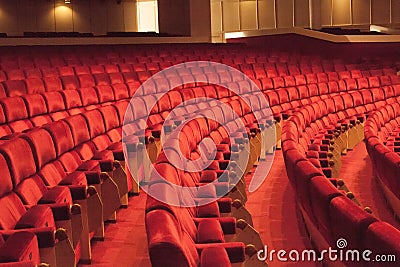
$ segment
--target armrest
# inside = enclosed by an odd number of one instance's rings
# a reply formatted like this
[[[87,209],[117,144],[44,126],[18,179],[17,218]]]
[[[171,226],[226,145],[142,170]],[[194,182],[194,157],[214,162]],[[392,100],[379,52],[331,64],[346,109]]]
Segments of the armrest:
[[[125,141],[125,145],[127,153],[137,152],[139,142],[137,139],[137,142],[136,142],[129,140],[130,141]]]
[[[232,200],[233,199],[224,197],[217,200],[217,205],[218,203],[220,213],[230,213],[232,208]]]
[[[34,228],[15,230],[0,230],[0,234],[1,234],[6,237],[8,236],[8,237],[16,233],[21,232],[30,232],[35,234],[38,240],[39,247],[42,248],[47,248],[54,247],[56,243],[56,241],[55,232],[53,227],[44,227],[40,228]]]
[[[366,116],[364,115],[357,115],[357,120],[361,122],[362,124],[365,120]]]
[[[326,159],[320,159],[319,161],[322,168],[326,168],[331,167],[330,165],[330,161]]]
[[[220,170],[225,170],[229,167],[230,161],[228,160],[220,160],[218,161],[219,167]]]
[[[86,186],[76,185],[72,185],[68,186],[69,190],[70,190],[71,194],[73,200],[83,200],[87,198],[87,188]]]
[[[288,112],[282,112],[282,118],[283,120],[287,120],[290,116],[290,113]]]
[[[110,172],[114,170],[114,162],[110,160],[101,160],[100,162],[99,160],[101,170],[105,172]]]
[[[161,130],[159,129],[152,129],[151,132],[153,137],[157,139],[159,139],[161,136]]]
[[[230,186],[229,182],[216,182],[218,183],[214,183],[217,195],[218,196],[222,196],[229,192],[230,188]]]
[[[86,179],[87,179],[87,183],[90,185],[101,184],[100,173],[93,171],[85,171]],[[104,168],[106,168],[105,165]],[[102,166],[101,169],[103,169]]]
[[[333,174],[332,168],[322,168],[323,174],[328,178],[332,178]]]
[[[319,158],[328,158],[329,157],[329,153],[324,151],[317,152],[319,153]]]
[[[62,204],[49,204],[43,205],[49,207],[50,207],[52,211],[55,222],[56,221],[70,220],[71,218],[71,208],[70,204],[66,203]]]
[[[276,122],[276,123],[280,123],[282,119],[282,115],[280,114],[274,114],[273,117]]]
[[[229,151],[227,152],[223,152],[223,154],[224,160],[228,160],[228,162],[231,158],[232,153]]]

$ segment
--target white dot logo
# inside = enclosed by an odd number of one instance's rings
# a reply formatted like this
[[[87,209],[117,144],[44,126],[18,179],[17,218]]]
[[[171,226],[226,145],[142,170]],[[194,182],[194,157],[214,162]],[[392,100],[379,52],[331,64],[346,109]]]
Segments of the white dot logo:
[[[338,249],[342,249],[347,247],[348,244],[346,239],[342,238],[341,238],[337,240],[336,244]]]

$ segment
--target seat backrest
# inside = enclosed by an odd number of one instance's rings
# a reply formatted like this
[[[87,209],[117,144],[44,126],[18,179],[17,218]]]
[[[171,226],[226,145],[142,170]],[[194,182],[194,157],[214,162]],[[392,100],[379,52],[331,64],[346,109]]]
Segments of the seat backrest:
[[[25,76],[22,70],[18,69],[14,69],[6,71],[7,76],[8,80],[24,80],[25,78]]]
[[[19,198],[16,193],[12,192],[10,192],[10,193],[0,198],[0,229],[5,230],[11,230],[15,228],[17,224],[20,219],[26,212],[26,210],[22,202]]]
[[[25,102],[24,101],[22,97],[8,97],[10,98],[5,98],[0,100],[0,104],[2,107],[5,114],[6,121],[9,123],[14,121],[26,119],[28,118],[28,113]]]
[[[15,138],[4,143],[0,145],[0,152],[4,157],[6,159],[11,176],[14,185],[17,185],[26,178],[31,176],[35,174],[37,170],[32,150],[29,144],[25,139],[19,138]]]
[[[76,75],[78,75],[91,74],[91,71],[90,71],[88,66],[76,66],[74,67]]]
[[[63,90],[62,82],[58,76],[55,77],[51,76],[52,77],[47,77],[43,78],[44,83],[46,91],[48,92],[53,91],[59,91]]]
[[[108,74],[106,73],[95,73],[97,74],[93,74],[95,81],[97,86],[106,85],[110,85],[110,79]]]
[[[71,130],[68,124],[64,121],[58,121],[43,126],[43,128],[49,132],[52,138],[52,139],[56,153],[58,157],[62,155],[64,153],[74,148],[74,141]]]
[[[61,66],[63,67],[58,67],[58,71],[60,74],[60,76],[70,76],[75,75],[74,69],[72,67],[68,66]]]
[[[331,219],[330,224],[331,229],[332,233],[332,241],[335,241],[341,238],[347,239],[348,244],[347,248],[350,249],[358,248],[362,246],[362,242],[365,236],[365,234],[370,224],[377,221],[377,219],[371,215],[370,215],[357,206],[349,199],[345,196],[341,196],[333,199],[332,200],[329,207],[329,215]]]
[[[30,131],[23,135],[21,137],[27,141],[31,147],[35,160],[37,169],[39,169],[47,163],[56,159],[56,152],[53,140],[51,134],[43,128],[33,129],[35,130]]]
[[[391,225],[385,222],[377,222],[370,224],[365,235],[364,248],[369,250],[373,252],[370,259],[373,259],[375,255],[394,255],[396,260],[397,261],[388,262],[386,266],[397,266],[398,260],[400,257],[400,249],[398,245],[400,242],[400,235],[397,229]],[[369,265],[373,267],[373,264]]]
[[[22,80],[7,80],[9,81],[4,81],[3,84],[5,91],[8,97],[20,96],[23,95],[27,94],[27,92],[26,83]]]
[[[178,222],[171,213],[163,210],[155,210],[146,214],[146,228],[148,239],[150,259],[153,267],[178,266],[185,267],[194,266],[198,266],[199,262],[199,257],[193,242],[186,235],[182,234],[180,226]],[[163,225],[159,225],[161,221]]]
[[[94,78],[91,74],[80,74],[82,75],[78,75],[79,82],[80,88],[91,87],[95,86],[96,84]]]
[[[77,146],[81,144],[90,140],[90,134],[88,125],[86,120],[81,114],[77,114],[77,115],[72,116],[65,119],[64,120],[69,126],[71,131],[75,146]]]
[[[97,93],[95,89],[91,87],[87,88],[82,88],[77,92],[80,94],[82,103],[82,106],[87,106],[92,105],[99,104],[99,99],[97,95]]]
[[[101,86],[97,86],[93,88],[95,88],[99,99],[99,103],[104,103],[112,101],[116,100],[115,99],[114,93],[112,87],[108,85],[103,85]]]
[[[0,172],[1,170],[0,181],[1,184],[0,189],[0,198],[4,196],[13,190],[13,184],[7,162],[3,155],[0,155]]]
[[[45,91],[45,87],[42,79],[38,78],[30,78],[25,80],[28,94],[35,94],[44,93]]]
[[[113,106],[115,105],[110,105],[102,107],[99,110],[101,113],[102,114],[105,126],[105,131],[109,131],[113,129],[121,126],[122,124],[119,119],[118,113],[116,107]]]
[[[103,117],[101,113],[98,109],[94,110],[93,110],[82,113],[82,115],[86,120],[87,125],[89,129],[90,137],[92,139],[100,135],[105,133],[105,126]]]
[[[60,92],[47,92],[43,94],[47,107],[48,112],[51,113],[65,110],[65,105],[64,100]]]
[[[80,88],[80,85],[78,80],[76,76],[74,75],[70,75],[68,76],[61,76],[60,78],[62,82],[64,91],[65,90],[76,90]]]
[[[81,96],[80,96],[78,91],[76,90],[64,90],[60,92],[63,98],[65,105],[65,107],[67,110],[79,107],[83,107],[82,106]]]

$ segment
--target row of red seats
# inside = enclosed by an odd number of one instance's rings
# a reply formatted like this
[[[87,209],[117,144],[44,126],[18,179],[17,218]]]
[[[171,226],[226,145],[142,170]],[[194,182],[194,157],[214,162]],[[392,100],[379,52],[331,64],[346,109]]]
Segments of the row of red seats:
[[[283,127],[282,140],[282,145],[288,176],[295,190],[309,232],[314,240],[318,240],[317,245],[320,250],[335,246],[337,240],[344,237],[348,243],[347,248],[358,249],[370,249],[375,254],[391,254],[400,255],[400,250],[397,245],[400,239],[400,232],[392,226],[378,220],[364,211],[354,203],[338,189],[338,179],[328,179],[321,163],[326,159],[335,161],[335,157],[340,157],[342,151],[337,151],[338,155],[334,156],[343,135],[350,136],[349,130],[360,125],[365,117],[364,114],[377,108],[397,101],[398,96],[385,98],[371,105],[361,102],[357,104],[350,101],[348,107],[343,103],[347,102],[339,98],[350,97],[346,94],[328,101],[320,102],[301,108],[290,117]],[[346,262],[346,266],[359,266],[354,262]],[[368,266],[374,266],[374,262],[364,263]],[[388,263],[388,266],[395,266],[395,263]],[[391,234],[389,239],[387,233]]]
[[[0,71],[0,81],[14,80],[37,79],[44,79],[44,85],[50,82],[54,83],[51,78],[61,78],[60,84],[69,83],[70,78],[62,78],[63,75],[69,77],[76,76],[75,85],[80,81],[80,87],[95,86],[90,84],[96,84],[108,82],[116,83],[125,80],[126,82],[132,79],[144,81],[155,73],[162,69],[170,67],[173,63],[169,63],[161,67],[147,68],[145,65],[141,66],[125,64],[121,65],[95,65],[90,67],[84,66],[74,67],[62,67],[54,69],[49,68],[18,70],[12,70],[5,73]],[[287,86],[321,82],[336,81],[343,79],[357,78],[375,76],[385,76],[396,75],[393,69],[384,70],[364,71],[357,70],[336,72],[325,72],[321,70],[315,73],[311,73],[306,75],[298,73],[289,75],[288,73],[281,75],[285,80]],[[185,76],[226,72],[225,66],[210,67],[208,62],[191,64],[189,68],[177,68],[176,72],[168,71],[169,77],[173,74],[181,76]],[[278,77],[275,69],[267,69],[263,66],[254,69],[251,65],[246,66],[238,65],[237,67],[252,79],[261,79]],[[282,87],[282,85],[276,85],[275,88]],[[290,81],[286,81],[286,76],[293,76],[287,78]],[[227,78],[221,78],[222,83]],[[40,85],[34,84],[37,88]],[[109,74],[108,77],[104,73]],[[297,82],[290,82],[292,80]]]
[[[2,136],[11,134],[21,132],[30,128],[61,119],[71,115],[79,113],[85,110],[93,109],[105,104],[115,101],[126,99],[134,93],[138,85],[137,83],[129,83],[125,84],[118,84],[110,86],[100,86],[93,88],[86,88],[78,90],[66,90],[58,92],[48,92],[43,94],[22,96],[22,97],[7,98],[0,101],[0,107],[3,111],[4,117],[0,120]],[[347,88],[339,88],[337,83],[332,82],[327,84],[322,83],[315,85],[292,87],[285,89],[280,89],[273,91],[266,91],[265,93],[273,111],[278,117],[302,105],[316,101],[322,98],[324,99]],[[164,102],[172,97],[165,97],[161,99],[159,106],[166,106],[170,109],[176,106],[183,101],[201,97],[222,98],[227,97],[231,94],[226,94],[227,90],[220,87],[208,86],[194,88],[180,89],[178,95],[175,95],[177,102],[173,105]],[[377,101],[383,98],[396,94],[400,87],[396,85],[394,86],[387,86],[382,89],[377,88],[353,93],[352,96],[358,98],[362,97],[366,101]],[[140,93],[148,95],[154,94],[154,89],[163,91],[168,89],[168,85],[162,86],[163,79],[158,79],[155,85],[151,84],[143,89]],[[251,85],[246,82],[239,82],[237,83],[228,83],[227,87],[232,89],[239,88],[242,93],[251,93]],[[371,83],[375,81],[374,85],[378,85],[378,79],[371,79]],[[19,106],[18,110],[13,109],[15,106]],[[159,112],[166,111],[159,108]]]
[[[1,111],[0,120],[1,136],[4,136],[24,131],[33,127],[41,126],[48,123],[88,110],[92,110],[104,105],[108,105],[113,102],[128,99],[131,94],[128,89],[124,84],[112,86],[91,88],[87,88],[79,90],[68,90],[56,92],[47,92],[43,94],[39,94],[25,95],[20,97],[2,98],[0,106]]]
[[[336,97],[335,101],[333,100],[332,99],[333,105],[333,107],[335,107],[334,103],[336,102],[341,103],[337,100],[341,100],[342,104],[343,105],[339,105],[337,110],[333,111],[334,112],[336,111],[341,112],[345,112],[346,108],[350,108],[352,107],[356,108],[360,106],[361,109],[361,105],[359,103],[355,105],[353,102],[353,98],[349,95],[346,95],[351,97],[349,98],[344,95],[340,96]],[[376,100],[379,104],[379,99],[383,101],[385,97],[384,90],[380,89],[382,90],[375,90],[374,92],[382,93],[380,97],[376,96],[375,97]],[[371,99],[369,103],[373,103],[373,95],[374,94],[367,90],[365,91],[369,93]],[[359,94],[359,100],[357,101],[362,101],[362,97],[360,93]],[[345,107],[345,104],[347,100],[351,100],[350,101]],[[164,177],[173,177],[173,175],[167,175]],[[157,248],[154,248],[154,251],[157,251]],[[344,115],[339,115],[340,116],[336,119],[337,121],[339,117]],[[190,157],[190,153],[186,156]],[[165,263],[165,259],[157,259],[160,260],[164,260]],[[148,226],[152,229],[153,229],[152,226]],[[165,230],[168,231],[168,230],[169,229]],[[158,243],[154,244],[157,245],[157,244]],[[355,114],[357,113],[352,113]]]
[[[42,143],[46,143],[44,141],[39,138],[36,139],[41,140],[40,142]],[[34,138],[31,138],[31,142],[34,142]],[[6,141],[8,142],[12,142],[12,140],[10,141]],[[41,135],[46,136],[44,134]],[[82,125],[82,124],[81,123],[81,125]],[[47,127],[47,126],[46,125],[46,127]],[[29,134],[29,133],[28,132],[28,134]],[[54,133],[54,135],[55,135],[55,134]]]
[[[399,115],[400,106],[399,101],[382,107],[369,116],[365,124],[365,134],[367,150],[371,159],[375,173],[378,179],[389,204],[392,207],[395,214],[399,214],[398,204],[400,199],[400,184],[398,179],[400,156],[398,153],[399,149],[399,137],[400,113]]]
[[[85,219],[86,224],[83,228],[81,236],[78,229],[70,229],[71,239],[74,245],[76,261],[80,259],[90,261],[90,238],[94,236],[104,238],[104,229],[103,220],[114,218],[116,209],[122,204],[127,204],[125,196],[132,187],[132,183],[121,170],[121,166],[116,160],[124,160],[121,141],[121,119],[123,115],[113,104],[97,109],[93,110],[45,125],[44,128],[36,128],[9,140],[3,140],[0,145],[0,152],[4,157],[4,163],[2,167],[2,182],[4,190],[1,194],[2,210],[0,220],[2,229],[8,233],[13,229],[32,228],[35,233],[39,227],[54,227],[59,224],[50,223],[51,209],[44,211],[44,204],[50,204],[55,219],[65,221],[71,218],[64,214],[66,208],[74,204],[78,204],[85,209],[82,215]],[[48,236],[37,233],[40,243],[40,248],[44,256],[49,254],[44,252],[50,241]],[[59,259],[49,259],[45,257],[41,261],[52,263],[56,260],[59,266],[72,266],[70,261],[60,264]],[[28,205],[29,209],[26,212],[22,205]],[[19,160],[23,156],[24,161]]]
[[[204,118],[192,120],[183,127],[178,135],[167,140],[162,151],[154,167],[162,177],[158,177],[153,171],[150,181],[149,195],[146,207],[146,227],[148,236],[150,256],[153,266],[172,266],[177,264],[184,266],[209,266],[210,261],[219,266],[230,266],[230,263],[245,261],[244,244],[239,242],[227,242],[225,234],[235,234],[236,224],[234,218],[220,217],[222,199],[218,200],[218,204],[214,201],[206,205],[202,205],[202,198],[217,198],[219,190],[229,176],[224,174],[229,168],[229,163],[225,159],[228,152],[228,159],[230,154],[229,147],[229,137],[224,127],[216,122],[220,121],[223,125],[228,126],[230,122],[228,114],[223,114],[218,106],[208,108],[209,119]],[[207,156],[199,154],[198,145],[206,137],[211,138],[218,147],[221,154],[215,158],[217,164],[212,164],[205,170],[199,173],[195,172],[184,171],[172,165],[168,159],[182,156],[191,159],[199,159],[206,160]],[[200,184],[207,185],[191,195],[185,194],[185,189],[194,188]],[[188,207],[175,207],[166,203],[192,203],[195,205]],[[181,192],[165,183],[165,179],[169,182],[183,187]],[[166,197],[160,200],[152,198],[159,195]],[[246,125],[252,124],[253,120],[245,120]],[[218,254],[211,253],[210,251],[219,250]],[[239,107],[246,104],[238,102]],[[246,117],[242,112],[236,114]],[[207,149],[202,149],[203,153],[207,153]],[[161,225],[160,221],[167,222]],[[178,195],[182,199],[177,199]]]
[[[57,75],[41,78],[39,76],[25,79],[20,76],[20,80],[3,81],[0,85],[0,97],[8,97],[52,91],[65,90],[75,90],[80,88],[127,83],[143,83],[157,72],[146,72],[122,72],[91,74],[71,75],[58,77]],[[399,79],[397,75],[385,76],[352,78],[340,79],[338,73],[319,73],[321,74],[289,76],[270,78],[262,78],[252,79],[264,90],[281,88],[319,83],[331,83],[333,87],[336,82],[340,88],[346,87],[350,90],[382,86],[400,83]],[[188,81],[212,81],[220,83],[234,82],[243,80],[243,75],[233,75],[225,70],[222,72],[197,73],[193,74],[187,69],[181,68],[182,71],[168,71],[168,73],[158,74],[157,87],[169,88],[170,80],[176,83],[188,83],[184,87],[191,87],[195,86],[194,82]]]
[[[61,76],[88,74],[109,73],[118,72],[118,68],[122,72],[127,72],[158,71],[180,63],[175,61],[165,61],[164,62],[138,63],[97,64],[90,64],[74,66],[50,67],[41,66],[37,67],[14,68],[6,69],[1,71],[1,80],[16,80],[40,76],[40,77]],[[352,76],[357,75],[362,72],[373,76],[384,75],[391,75],[395,74],[394,68],[373,69],[362,65],[357,66],[357,68],[349,70],[339,70],[331,68],[325,69],[320,65],[309,66],[305,65],[299,66],[295,64],[287,66],[282,63],[281,65],[275,64],[258,63],[248,64],[239,63],[237,64],[227,64],[230,66],[235,67],[242,71],[247,72],[252,76],[263,78],[266,77],[292,76],[299,75],[335,72],[344,74],[342,75],[350,76],[345,73],[354,73]],[[200,61],[198,65],[207,67],[206,61]],[[208,72],[213,69],[209,68]]]
[[[197,96],[200,91],[200,95],[209,95],[214,97],[215,98],[224,98],[227,100],[234,96],[231,94],[226,92],[220,88],[212,87],[207,87],[207,91],[205,88],[199,88],[193,89],[185,88],[189,90],[187,90],[183,89],[178,92],[174,92],[174,94],[171,93],[167,98],[168,98],[169,102],[167,100],[165,103],[159,104],[157,108],[153,111],[154,119],[152,118],[149,124],[151,126],[158,123],[162,122],[165,117],[168,113],[164,111],[169,111],[174,105],[171,103],[179,99],[190,99],[194,96]],[[108,143],[114,140],[116,141],[120,139],[120,135],[119,130],[113,131],[108,134],[106,137],[104,130],[100,128],[99,130],[96,126],[93,130],[89,125],[88,128],[89,126],[88,132],[89,130],[89,139],[87,139],[87,133],[85,139],[82,144],[85,144],[89,142],[88,140],[93,138],[97,140],[95,140],[91,141],[89,145],[90,150],[87,150],[86,144],[84,147],[83,145],[78,149],[82,149],[85,147],[85,149],[80,153],[84,153],[85,157],[83,158],[88,159],[87,157],[91,157],[91,155],[90,151],[93,147],[93,145],[96,149],[99,148],[109,148],[109,145],[113,145],[112,143]],[[73,116],[73,119],[68,119],[64,120],[67,121],[68,127],[72,128],[77,129],[76,125],[80,123],[84,124],[90,122],[89,124],[94,125],[95,120],[96,121],[101,121],[101,119],[99,118],[106,118],[100,114],[100,116],[96,116],[94,117],[98,119],[88,119],[87,116],[86,111],[84,114],[80,115]],[[142,118],[146,110],[146,101],[141,101],[143,102],[136,102],[134,106],[136,114],[133,115],[135,119],[139,119]],[[40,132],[44,132],[40,129],[36,130],[35,129],[32,133],[28,133],[25,135],[21,135],[26,137],[24,138],[25,141],[28,138],[32,144],[35,138],[29,138],[29,134],[31,134],[35,133],[41,136]],[[191,181],[188,179],[192,179],[192,181],[199,181],[199,179],[197,178],[193,178],[188,176],[188,174],[185,174],[182,178],[181,180],[185,183],[189,183]],[[389,86],[391,89],[386,90],[382,89],[380,89],[374,90],[381,92],[383,97],[385,97],[385,94],[390,94],[385,92],[388,91],[393,91],[393,88]],[[222,138],[222,132],[218,131],[218,133],[216,132],[212,135],[216,138]],[[54,143],[54,138],[53,136],[56,136],[56,140],[57,139],[61,138],[60,137],[55,130],[52,136],[53,143]],[[75,138],[73,135],[72,139],[75,145],[76,140],[81,140],[79,136],[75,134]],[[115,101],[115,95],[116,95],[112,90],[111,93],[112,96],[109,101]],[[276,103],[280,105],[281,98],[279,95],[276,102]],[[119,122],[119,126],[122,122],[121,115],[120,113],[122,112],[119,112],[118,116],[120,116]],[[85,101],[83,97],[78,93],[77,95],[81,97],[80,101],[82,102]],[[81,162],[80,162],[72,161],[79,166],[83,163]],[[119,153],[112,153],[115,159],[116,154],[117,155],[121,155],[119,150]],[[190,227],[185,230],[191,231],[195,228]],[[97,97],[99,97],[98,94],[101,94],[99,89],[96,93]],[[6,142],[11,142],[11,144],[16,140],[14,139]],[[248,115],[247,113],[244,113],[240,115],[243,116]],[[107,151],[106,156],[110,156],[110,155],[109,151],[108,153]],[[80,154],[78,159],[82,160],[82,158]],[[70,157],[69,156],[65,158],[67,158],[69,162],[70,161]],[[184,217],[186,223],[186,219],[191,218],[189,217]],[[109,108],[114,108],[111,106],[115,106],[117,105],[113,105],[108,107]],[[283,90],[281,91],[283,92],[287,92],[289,91]],[[69,99],[68,95],[67,97],[66,95],[65,99]],[[98,133],[100,138],[96,138]],[[120,142],[119,145],[117,145],[120,150]],[[192,234],[191,238],[194,239],[194,237]],[[299,90],[295,87],[295,91]],[[174,99],[177,95],[179,97],[175,99]],[[96,113],[94,112],[93,112],[89,114],[94,114]],[[107,118],[108,116],[112,117],[112,116],[107,114]],[[34,149],[38,149],[37,145]],[[55,154],[49,153],[49,155],[53,155]],[[217,170],[221,170],[220,166]],[[248,90],[249,93],[251,93],[251,90]],[[187,114],[189,109],[187,109],[186,112]],[[46,136],[45,133],[41,135]],[[55,159],[53,159],[53,161],[58,161]],[[285,98],[283,97],[282,97],[282,101]],[[126,106],[126,102],[122,102],[120,103],[125,103]],[[80,109],[76,109],[77,112]],[[50,125],[55,125],[55,123],[54,123]],[[47,143],[52,143],[48,141],[47,141]],[[61,164],[63,164],[61,160],[60,158]],[[63,99],[64,101],[64,97],[62,94]],[[91,88],[89,89],[93,92]],[[140,105],[135,105],[137,104],[142,104]],[[67,115],[73,115],[71,114],[73,113],[69,114]],[[371,93],[371,97],[372,99],[372,95]],[[46,108],[48,104],[46,104]],[[78,143],[80,142],[82,141],[78,141]],[[115,150],[114,148],[114,152],[116,152]],[[70,168],[74,168],[76,167],[72,167]],[[74,169],[70,169],[68,170],[72,170]],[[97,87],[96,89],[93,90],[97,90]],[[50,104],[53,105],[54,103]],[[120,111],[119,109],[117,112]],[[97,112],[96,114],[99,115]],[[127,184],[129,181],[128,179]],[[289,95],[289,93],[286,94]],[[86,132],[86,130],[83,131]],[[347,89],[347,84],[346,87]],[[110,87],[105,87],[108,88]],[[72,91],[74,90],[69,90]],[[222,252],[221,255],[223,254]]]
[[[42,64],[47,66],[50,62],[56,65],[82,61],[87,62],[114,60],[121,58],[137,58],[139,62],[149,62],[154,61],[156,62],[168,57],[175,59],[186,61],[191,57],[196,55],[208,58],[233,59],[243,63],[268,62],[283,62],[301,60],[305,62],[309,61],[322,60],[318,57],[305,56],[298,54],[290,54],[286,52],[278,53],[269,53],[265,51],[255,52],[253,48],[249,49],[243,46],[234,45],[229,47],[225,46],[201,46],[196,49],[186,49],[182,47],[173,51],[168,48],[160,46],[151,49],[146,46],[144,50],[139,46],[122,46],[118,47],[109,45],[100,50],[99,47],[89,50],[84,47],[74,46],[71,51],[71,47],[47,47],[43,49],[42,47],[33,47],[28,51],[24,52],[20,47],[16,52],[9,48],[4,52],[0,52],[0,58],[2,63],[13,64],[16,60],[19,65],[29,65],[33,62],[39,66]],[[325,64],[331,64],[329,60],[325,60]]]
[[[125,83],[138,83],[137,77],[127,74],[123,75],[117,72],[115,75],[100,74],[95,76],[87,75],[80,77],[74,76],[52,77],[40,79],[41,78],[32,78],[21,80],[5,81],[0,84],[0,98],[10,97],[31,94],[65,90],[76,90],[82,88],[101,86],[107,86]]]
[[[115,59],[135,55],[142,58],[143,62],[147,62],[153,58],[156,60],[163,57],[174,56],[174,57],[195,55],[207,55],[207,58],[216,58],[239,59],[243,62],[252,63],[256,62],[281,61],[303,60],[306,62],[319,57],[314,57],[284,52],[278,53],[274,52],[270,53],[261,50],[257,52],[240,45],[232,45],[223,47],[198,46],[197,49],[189,49],[183,46],[175,51],[170,51],[166,46],[157,46],[151,49],[147,47],[133,46],[113,46],[97,47],[94,49],[89,49],[77,46],[65,48],[58,47],[53,49],[48,47],[45,50],[41,48],[31,48],[31,50],[24,52],[20,49],[16,51],[9,49],[1,56],[3,62],[11,63],[16,58],[24,64],[29,64],[29,61],[33,61],[32,58],[38,58],[36,65],[45,64],[51,60],[57,63],[64,63],[73,60],[78,62],[82,59],[88,58],[93,60],[87,62],[91,64],[94,60],[103,61],[106,59]],[[37,55],[45,54],[41,57]],[[332,63],[326,60],[326,63]],[[183,59],[188,61],[188,58]],[[59,59],[58,62],[54,59]],[[66,60],[63,60],[64,56]],[[43,58],[45,60],[39,60]]]
[[[316,85],[300,86],[296,88],[292,87],[287,89],[268,93],[273,98],[269,101],[273,107],[278,103],[273,99],[277,97],[273,95],[279,95],[281,99],[280,103],[287,103],[291,99],[295,101],[304,98],[342,91],[376,87],[385,84],[395,83],[399,82],[396,76],[388,77],[385,80],[383,75],[379,80],[377,77],[361,78],[356,80],[348,79],[343,81],[335,82],[321,83]],[[66,108],[79,107],[80,102],[84,101],[83,105],[96,104],[96,95],[101,103],[107,101],[118,100],[122,98],[127,98],[127,90],[131,97],[139,85],[134,79],[129,79],[125,86],[119,78],[112,86],[105,86],[110,81],[105,79],[98,87],[92,88],[86,88],[78,90],[82,100],[75,98],[68,102],[77,102],[72,104],[66,103]],[[16,81],[8,82],[6,88],[16,93],[20,88],[25,87],[25,83],[33,90],[31,93],[38,93],[44,90],[44,86],[40,79],[28,79],[24,82],[22,81]],[[290,83],[290,79],[285,80],[281,79],[264,79],[260,81],[259,86],[264,89],[294,85]],[[149,92],[142,91],[143,94],[148,94],[154,90],[161,91],[168,90],[169,86],[168,79],[156,79],[155,84],[149,84],[148,86]],[[79,89],[79,81],[73,76],[65,76],[63,81],[66,89]],[[48,98],[56,100],[60,100],[59,93],[44,93],[46,102],[50,102]],[[50,79],[54,90],[62,90],[61,81],[58,81],[58,87],[54,79]],[[60,92],[61,95],[71,95],[71,91]],[[238,85],[235,83],[227,83],[227,87],[233,87]],[[93,81],[83,85],[93,86],[95,81]],[[217,81],[221,81],[221,77],[214,77]],[[187,86],[189,87],[199,85],[195,83]],[[14,118],[6,119],[6,121],[14,121]],[[250,86],[242,83],[238,86]],[[3,105],[3,109],[7,110],[7,105]],[[63,97],[66,102],[70,97]],[[228,78],[225,82],[229,82],[232,77]],[[244,77],[237,77],[238,81]],[[35,113],[29,116],[35,116]],[[47,86],[51,86],[48,82]],[[24,98],[32,98],[28,96]],[[51,110],[47,112],[55,112]],[[62,111],[62,108],[57,109]]]

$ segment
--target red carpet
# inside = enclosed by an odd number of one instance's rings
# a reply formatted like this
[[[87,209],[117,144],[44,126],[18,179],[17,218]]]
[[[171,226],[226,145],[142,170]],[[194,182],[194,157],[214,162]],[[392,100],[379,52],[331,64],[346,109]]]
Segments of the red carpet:
[[[139,196],[129,198],[129,209],[120,209],[117,214],[117,223],[106,225],[104,242],[92,242],[92,256],[93,260],[91,265],[78,265],[81,266],[108,267],[112,266],[125,267],[149,267],[151,266],[148,253],[147,240],[144,221],[144,212],[146,200],[146,194],[142,192]]]
[[[400,223],[395,220],[392,212],[386,203],[386,200],[378,183],[373,174],[372,165],[371,161],[369,157],[364,143],[362,141],[353,151],[349,151],[347,155],[342,157],[343,164],[342,165],[340,178],[343,179],[350,191],[352,191],[357,199],[363,207],[369,207],[373,210],[373,215],[383,221],[385,221],[397,228],[400,229]]]
[[[267,245],[270,252],[273,249],[278,250],[282,249],[289,251],[294,249],[300,252],[305,249],[312,249],[311,245],[306,233],[300,214],[297,210],[294,192],[287,177],[283,158],[282,151],[276,151],[275,158],[271,170],[265,181],[259,189],[252,193],[248,193],[248,201],[246,206],[252,215],[255,229],[258,230],[265,245]],[[294,266],[320,266],[314,263],[284,263],[276,260],[272,262],[268,262],[269,267]],[[265,162],[261,162],[260,168],[262,168]],[[249,184],[249,179],[251,179],[251,175],[249,175],[247,184]]]

